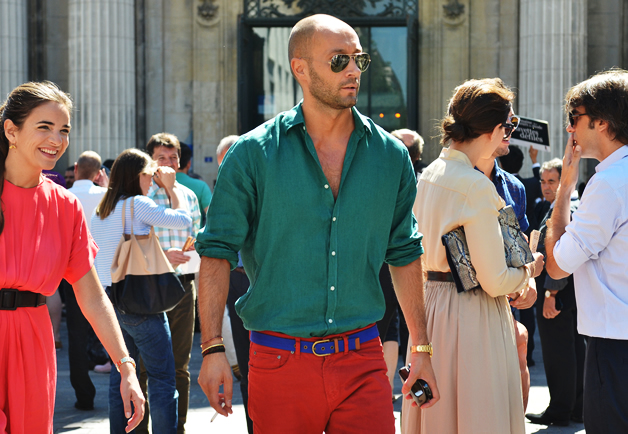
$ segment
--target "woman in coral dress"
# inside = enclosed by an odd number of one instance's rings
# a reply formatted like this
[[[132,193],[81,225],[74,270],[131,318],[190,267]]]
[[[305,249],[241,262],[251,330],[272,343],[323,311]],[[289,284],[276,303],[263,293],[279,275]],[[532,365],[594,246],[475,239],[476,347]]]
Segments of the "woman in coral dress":
[[[52,169],[68,145],[72,104],[68,96],[51,83],[25,83],[13,90],[0,110],[0,194],[2,205],[0,222],[0,433],[19,434],[52,434],[56,378],[56,357],[52,327],[45,304],[46,296],[53,294],[63,277],[73,285],[80,306],[122,374],[121,393],[125,402],[130,427],[136,426],[143,417],[144,400],[136,378],[134,364],[128,355],[113,309],[98,280],[93,264],[98,249],[89,232],[84,214],[77,198],[42,175],[41,170]]]

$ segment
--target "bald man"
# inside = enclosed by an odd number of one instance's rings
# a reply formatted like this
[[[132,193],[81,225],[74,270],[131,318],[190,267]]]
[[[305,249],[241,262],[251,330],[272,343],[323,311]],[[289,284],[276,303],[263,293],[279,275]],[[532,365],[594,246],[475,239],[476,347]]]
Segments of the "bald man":
[[[411,373],[403,389],[405,394],[419,377],[431,386],[435,398],[422,406],[428,409],[439,397],[430,361],[431,347],[427,341],[420,256],[423,250],[412,208],[416,191],[416,180],[406,147],[356,110],[361,74],[369,67],[370,57],[364,53],[356,32],[345,23],[328,15],[315,15],[299,21],[290,33],[289,54],[292,73],[303,90],[303,102],[241,137],[230,149],[222,164],[208,213],[208,224],[195,245],[202,257],[199,294],[203,360],[199,381],[212,406],[225,417],[232,412],[232,380],[221,337],[221,321],[229,286],[229,272],[238,265],[238,250],[251,283],[248,292],[236,301],[236,310],[251,333],[249,373],[249,411],[256,433],[296,432],[300,433],[395,432],[390,386],[375,322],[383,316],[385,305],[377,274],[384,262],[389,264],[398,299],[406,317],[414,347]]]
[[[418,177],[424,168],[428,166],[421,161],[424,144],[424,139],[416,131],[404,128],[390,132],[392,136],[402,141],[408,149],[410,157],[418,180]]]

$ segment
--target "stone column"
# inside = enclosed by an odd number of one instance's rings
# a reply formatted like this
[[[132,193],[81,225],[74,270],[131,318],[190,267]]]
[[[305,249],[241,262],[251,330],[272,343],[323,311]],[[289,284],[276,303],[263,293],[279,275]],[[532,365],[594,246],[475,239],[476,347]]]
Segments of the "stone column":
[[[518,105],[518,115],[549,121],[551,151],[539,153],[539,159],[545,161],[555,157],[562,158],[568,135],[565,130],[564,97],[567,89],[586,78],[587,52],[587,0],[521,0],[520,19],[520,55]],[[523,174],[528,176],[529,158],[526,158]]]
[[[69,150],[70,162],[75,161],[82,150],[93,150],[100,154],[103,159],[114,158],[124,149],[134,147],[136,140],[135,63],[134,23],[135,15],[134,0],[69,0],[70,21],[69,26],[69,90],[76,105],[72,121],[73,126]]]
[[[3,0],[0,4],[0,100],[4,101],[8,93],[17,86],[27,81],[27,59],[28,55],[27,36],[27,2],[24,0]]]
[[[237,104],[237,45],[238,17],[243,11],[243,2],[230,0],[195,0],[193,10],[194,21],[193,42],[193,119],[194,171],[202,176],[204,181],[212,187],[217,176],[216,148],[222,137],[238,133]]]

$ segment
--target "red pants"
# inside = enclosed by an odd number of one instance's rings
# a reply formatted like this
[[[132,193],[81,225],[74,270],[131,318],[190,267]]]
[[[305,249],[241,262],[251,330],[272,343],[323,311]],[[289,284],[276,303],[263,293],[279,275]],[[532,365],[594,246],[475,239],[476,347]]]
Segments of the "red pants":
[[[378,338],[362,344],[361,349],[322,357],[266,347],[251,342],[249,369],[249,412],[256,434],[270,433],[274,434],[289,433],[309,434],[362,433],[394,434],[395,430],[390,386],[387,377],[381,342]],[[273,335],[286,337],[280,334],[269,333]],[[311,341],[318,339],[301,339]],[[335,338],[331,336],[324,339]]]

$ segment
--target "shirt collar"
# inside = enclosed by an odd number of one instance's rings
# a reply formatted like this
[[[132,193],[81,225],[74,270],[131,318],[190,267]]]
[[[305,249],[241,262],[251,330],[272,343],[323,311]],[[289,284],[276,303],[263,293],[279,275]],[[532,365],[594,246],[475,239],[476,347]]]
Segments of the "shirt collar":
[[[86,179],[82,179],[80,180],[76,180],[74,183],[72,188],[88,188],[94,185],[94,183],[90,180]]]
[[[613,164],[618,161],[627,156],[628,156],[628,145],[622,146],[611,154],[605,159],[597,165],[595,169],[597,174],[598,173],[607,169]]]
[[[440,158],[448,160],[452,160],[460,162],[470,167],[473,167],[470,160],[466,154],[457,150],[449,148],[445,148],[441,151]]]
[[[293,108],[285,113],[282,122],[285,126],[286,131],[287,131],[296,126],[305,126],[305,123],[302,110],[303,99]],[[353,114],[356,127],[356,130],[362,130],[367,133],[372,134],[371,120],[367,117],[362,115],[355,107],[351,108]]]

